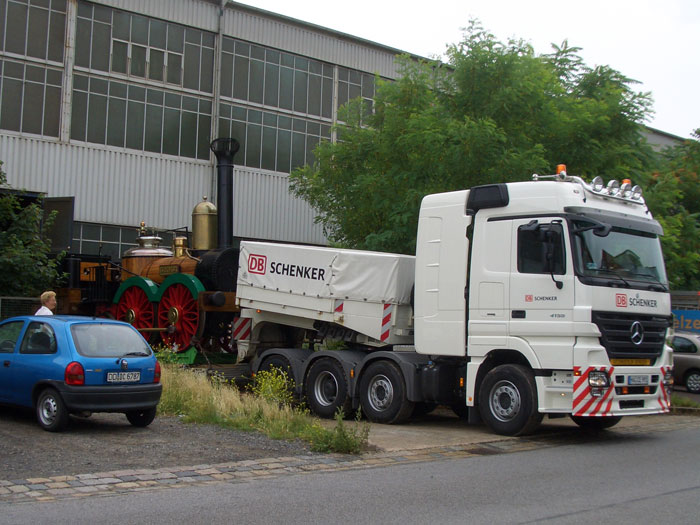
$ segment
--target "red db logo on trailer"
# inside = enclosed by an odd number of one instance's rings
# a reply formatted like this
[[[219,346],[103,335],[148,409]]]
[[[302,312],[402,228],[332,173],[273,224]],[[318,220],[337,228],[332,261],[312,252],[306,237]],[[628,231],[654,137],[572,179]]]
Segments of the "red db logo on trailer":
[[[628,304],[628,299],[626,294],[616,294],[616,307],[625,308],[627,308]]]
[[[265,275],[266,271],[266,266],[267,258],[266,256],[250,254],[249,259],[248,269],[250,273]]]

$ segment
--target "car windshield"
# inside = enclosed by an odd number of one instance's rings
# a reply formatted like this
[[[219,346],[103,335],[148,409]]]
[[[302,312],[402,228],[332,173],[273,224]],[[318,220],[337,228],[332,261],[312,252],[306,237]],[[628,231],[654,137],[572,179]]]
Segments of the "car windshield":
[[[659,238],[656,234],[617,227],[613,227],[606,236],[601,224],[576,219],[573,224],[576,263],[578,271],[584,276],[619,280],[631,287],[628,281],[638,281],[660,285],[666,288],[668,284]]]
[[[76,348],[79,354],[88,357],[105,357],[150,356],[152,352],[149,346],[137,332],[129,326],[107,323],[83,323],[71,325],[71,330]]]

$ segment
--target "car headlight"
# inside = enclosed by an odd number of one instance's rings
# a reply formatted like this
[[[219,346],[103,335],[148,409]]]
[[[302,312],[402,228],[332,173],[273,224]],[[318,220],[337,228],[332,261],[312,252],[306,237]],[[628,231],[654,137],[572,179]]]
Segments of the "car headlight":
[[[602,371],[591,371],[588,376],[589,386],[593,388],[605,388],[609,386],[610,382],[609,377],[606,372]]]

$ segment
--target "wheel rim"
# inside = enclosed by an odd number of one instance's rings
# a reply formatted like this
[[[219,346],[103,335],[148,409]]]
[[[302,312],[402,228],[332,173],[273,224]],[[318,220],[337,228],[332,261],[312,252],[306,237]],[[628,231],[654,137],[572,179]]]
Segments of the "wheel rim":
[[[124,291],[118,302],[117,309],[117,320],[126,321],[140,331],[143,336],[148,339],[152,333],[140,330],[153,328],[155,319],[153,305],[149,300],[145,292],[140,287],[132,286]]]
[[[58,410],[58,405],[56,399],[51,396],[46,396],[41,402],[39,413],[41,420],[43,424],[49,426],[53,424],[56,419]]]
[[[688,376],[686,383],[686,388],[692,391],[696,391],[700,390],[700,374],[694,373]]]
[[[506,422],[511,420],[517,416],[520,410],[521,404],[521,397],[518,389],[512,382],[503,380],[494,385],[489,396],[489,404],[491,412],[498,421]]]
[[[394,392],[392,383],[385,375],[377,375],[370,381],[368,400],[372,409],[376,411],[385,411],[391,404],[394,397]]]
[[[174,327],[174,333],[162,332],[161,336],[165,344],[170,345],[177,344],[179,350],[185,350],[189,347],[192,337],[196,334],[199,323],[199,313],[197,303],[189,289],[182,284],[176,283],[168,287],[162,294],[158,312],[158,322],[160,328]]]
[[[338,384],[337,380],[333,374],[327,371],[322,371],[317,377],[314,383],[314,396],[321,406],[330,406],[336,401],[338,393]]]

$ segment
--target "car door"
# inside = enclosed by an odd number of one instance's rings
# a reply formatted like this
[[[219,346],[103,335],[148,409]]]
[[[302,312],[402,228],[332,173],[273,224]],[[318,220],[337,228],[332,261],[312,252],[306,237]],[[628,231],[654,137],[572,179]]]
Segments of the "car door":
[[[674,371],[674,378],[677,384],[685,385],[686,374],[688,370],[695,369],[700,369],[700,353],[698,353],[698,348],[691,338],[681,335],[675,335],[672,340]]]
[[[38,381],[50,379],[57,380],[63,380],[64,367],[57,360],[57,345],[55,333],[50,324],[45,322],[32,321],[28,325],[21,340],[18,353],[13,364],[13,373],[10,381],[12,388],[10,395],[10,401],[15,404],[29,407],[33,406],[32,397],[32,391],[34,386]]]
[[[9,321],[0,325],[0,401],[9,402],[11,397],[11,380],[16,368],[17,344],[24,326],[25,322],[21,321]]]

